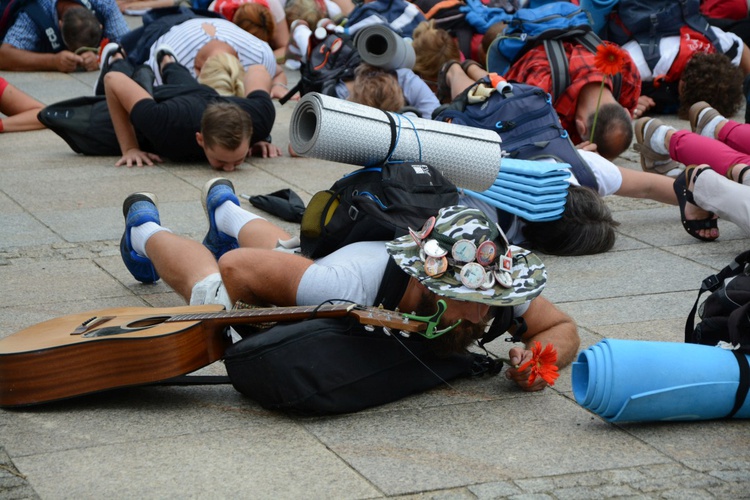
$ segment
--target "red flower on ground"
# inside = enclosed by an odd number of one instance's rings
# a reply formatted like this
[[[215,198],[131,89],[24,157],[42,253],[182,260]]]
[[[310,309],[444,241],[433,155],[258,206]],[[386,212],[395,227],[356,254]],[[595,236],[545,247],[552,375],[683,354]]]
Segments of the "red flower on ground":
[[[530,367],[530,373],[528,383],[531,384],[535,381],[537,377],[541,377],[550,386],[554,385],[556,379],[559,377],[558,368],[555,364],[557,360],[557,353],[552,344],[547,344],[543,350],[540,342],[536,340],[531,348],[533,358],[517,368],[521,373]]]
[[[622,71],[625,64],[627,55],[626,51],[617,45],[609,42],[605,42],[598,46],[595,58],[595,65],[597,69],[608,76],[612,76]]]

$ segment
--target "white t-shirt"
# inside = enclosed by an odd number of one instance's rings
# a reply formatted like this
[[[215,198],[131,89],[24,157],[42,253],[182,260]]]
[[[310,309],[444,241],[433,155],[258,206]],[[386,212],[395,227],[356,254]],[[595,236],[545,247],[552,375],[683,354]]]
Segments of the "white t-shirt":
[[[661,38],[659,46],[660,58],[652,72],[645,60],[642,49],[638,42],[634,40],[629,41],[622,46],[631,56],[635,63],[640,73],[642,81],[653,81],[654,75],[658,76],[667,74],[678,54],[680,45],[680,36],[670,36]],[[726,32],[716,27],[711,27],[718,39],[722,53],[730,49],[733,44],[737,43],[739,48],[736,55],[731,61],[735,66],[739,66],[744,46],[742,39],[733,33]]]
[[[169,46],[173,51],[178,62],[187,68],[194,77],[196,76],[194,67],[196,54],[205,44],[212,40],[218,40],[226,43],[236,51],[242,64],[245,69],[254,64],[261,64],[265,66],[271,76],[276,75],[276,61],[272,50],[268,44],[238,27],[229,20],[217,18],[198,18],[188,20],[173,27],[166,33],[157,39],[151,47],[149,57],[146,63],[154,70],[156,85],[162,85],[162,80],[155,56],[157,47],[163,44]]]

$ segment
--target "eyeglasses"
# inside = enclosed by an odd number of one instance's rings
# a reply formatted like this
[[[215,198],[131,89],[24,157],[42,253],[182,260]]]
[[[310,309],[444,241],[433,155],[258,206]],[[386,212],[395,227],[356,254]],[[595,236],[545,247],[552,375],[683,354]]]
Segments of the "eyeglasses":
[[[512,271],[513,259],[509,245],[505,244],[505,249],[501,249],[494,241],[501,233],[497,231],[491,231],[489,239],[477,245],[473,241],[466,239],[455,239],[435,231],[435,217],[430,217],[419,232],[409,228],[409,233],[420,249],[420,258],[423,263],[424,273],[431,277],[439,278],[452,266],[459,270],[459,277],[464,286],[471,289],[480,289],[489,290],[497,284],[504,288],[511,288],[513,284]]]

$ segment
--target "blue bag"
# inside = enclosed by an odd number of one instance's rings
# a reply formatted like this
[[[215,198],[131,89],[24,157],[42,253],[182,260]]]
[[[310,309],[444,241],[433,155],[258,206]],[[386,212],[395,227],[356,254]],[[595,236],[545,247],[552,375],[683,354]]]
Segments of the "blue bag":
[[[500,90],[494,91],[484,102],[468,103],[468,95],[478,85],[491,86],[489,78],[485,77],[459,95],[450,105],[436,109],[433,118],[437,120],[496,131],[502,139],[502,149],[510,159],[534,160],[552,158],[561,163],[567,163],[580,185],[597,189],[598,185],[594,175],[589,166],[578,153],[567,132],[562,127],[557,114],[552,105],[551,95],[538,87],[521,83],[513,83]]]

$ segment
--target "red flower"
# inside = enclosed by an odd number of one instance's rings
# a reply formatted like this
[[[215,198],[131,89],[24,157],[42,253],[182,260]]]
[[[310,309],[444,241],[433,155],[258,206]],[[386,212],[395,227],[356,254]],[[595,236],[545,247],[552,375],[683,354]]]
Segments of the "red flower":
[[[531,359],[519,367],[517,371],[522,372],[530,367],[529,385],[533,383],[537,377],[541,377],[548,385],[552,386],[557,378],[559,377],[558,368],[555,364],[557,360],[557,353],[552,344],[547,344],[543,351],[540,341],[535,341],[531,349],[533,355]]]
[[[613,76],[621,71],[625,64],[627,56],[626,51],[617,45],[609,42],[604,42],[598,46],[595,58],[595,64],[597,69],[608,76]]]

